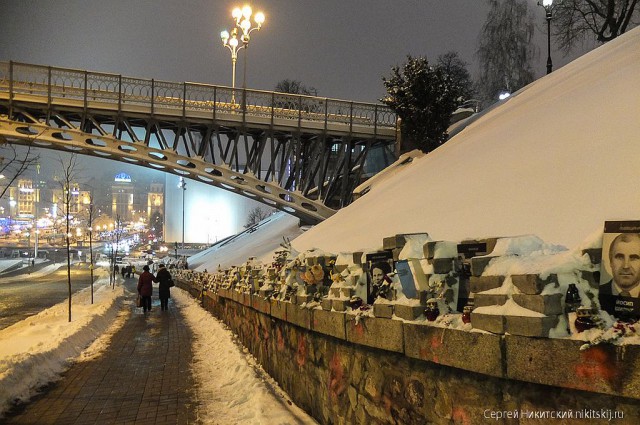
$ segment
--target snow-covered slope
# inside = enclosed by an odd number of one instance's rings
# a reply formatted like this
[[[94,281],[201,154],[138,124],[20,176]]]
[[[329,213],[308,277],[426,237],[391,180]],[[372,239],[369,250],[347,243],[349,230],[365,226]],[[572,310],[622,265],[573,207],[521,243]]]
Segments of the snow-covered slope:
[[[503,104],[474,122],[444,145],[375,185],[366,195],[293,241],[293,246],[299,251],[314,248],[335,252],[381,247],[383,237],[406,232],[428,232],[433,239],[460,240],[468,237],[503,236],[534,234],[548,242],[573,247],[610,219],[640,219],[640,197],[637,193],[640,181],[640,29],[639,27],[526,87]]]
[[[250,257],[254,257],[265,262],[272,262],[272,252],[278,249],[284,238],[293,239],[300,235],[302,231],[299,226],[299,219],[284,212],[278,212],[265,219],[255,226],[235,236],[226,239],[216,244],[209,249],[190,257],[188,261],[190,269],[214,271],[219,265],[223,268],[242,264]]]

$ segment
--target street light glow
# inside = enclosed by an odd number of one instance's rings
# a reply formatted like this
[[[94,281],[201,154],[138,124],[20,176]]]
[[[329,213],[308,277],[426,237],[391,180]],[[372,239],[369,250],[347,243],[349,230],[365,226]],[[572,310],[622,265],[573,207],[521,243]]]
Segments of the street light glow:
[[[243,31],[243,33],[247,33],[249,30],[251,26],[251,22],[247,19],[243,19],[240,25],[240,26]]]
[[[259,27],[263,24],[265,20],[265,16],[264,13],[260,12],[256,13],[254,20],[258,24],[258,28]]]
[[[242,15],[244,18],[248,20],[251,17],[252,13],[252,9],[249,5],[245,5],[242,10]]]

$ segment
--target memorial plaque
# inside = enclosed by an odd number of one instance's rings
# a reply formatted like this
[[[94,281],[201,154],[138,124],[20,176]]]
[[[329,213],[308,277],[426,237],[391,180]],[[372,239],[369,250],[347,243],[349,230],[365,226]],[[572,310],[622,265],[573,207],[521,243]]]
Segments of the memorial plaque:
[[[458,254],[462,256],[466,259],[474,257],[478,255],[487,255],[487,243],[462,243],[457,245]]]

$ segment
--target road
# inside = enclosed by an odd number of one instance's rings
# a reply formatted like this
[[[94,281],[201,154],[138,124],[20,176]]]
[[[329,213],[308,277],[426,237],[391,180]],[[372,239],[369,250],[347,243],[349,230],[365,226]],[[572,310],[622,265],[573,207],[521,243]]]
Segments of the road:
[[[66,267],[62,267],[55,272],[44,276],[33,277],[25,273],[23,279],[18,281],[4,282],[0,277],[0,330],[7,327],[67,299],[68,295],[68,288]],[[86,265],[80,266],[73,265],[71,269],[71,288],[74,293],[90,285],[90,271]]]

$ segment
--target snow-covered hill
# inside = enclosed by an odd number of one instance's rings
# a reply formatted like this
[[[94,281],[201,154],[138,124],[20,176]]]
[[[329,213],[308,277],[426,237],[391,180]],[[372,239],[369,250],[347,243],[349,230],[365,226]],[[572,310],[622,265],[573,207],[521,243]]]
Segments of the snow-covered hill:
[[[372,184],[371,190],[355,202],[292,241],[294,249],[301,251],[316,248],[333,253],[381,247],[383,237],[402,233],[427,232],[435,240],[457,240],[495,236],[536,235],[547,242],[573,248],[603,226],[605,220],[640,219],[640,198],[635,191],[640,185],[640,73],[640,28],[637,28],[529,85],[471,123],[444,145]],[[241,264],[248,256],[267,257],[267,243],[275,250],[283,238],[268,222],[260,231],[245,237],[244,242],[215,250],[215,259],[206,254],[198,260],[201,270],[208,266],[210,271],[219,264]]]

